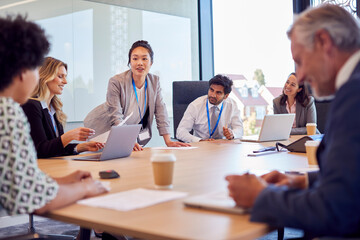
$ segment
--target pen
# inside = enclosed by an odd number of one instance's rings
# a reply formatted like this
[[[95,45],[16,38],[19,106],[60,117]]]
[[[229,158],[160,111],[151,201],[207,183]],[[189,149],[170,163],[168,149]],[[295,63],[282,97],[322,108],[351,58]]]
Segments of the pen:
[[[285,174],[298,175],[304,175],[304,173],[297,171],[285,171]]]
[[[266,147],[258,150],[254,150],[253,153],[259,153],[269,151],[275,151],[276,149],[276,147]]]

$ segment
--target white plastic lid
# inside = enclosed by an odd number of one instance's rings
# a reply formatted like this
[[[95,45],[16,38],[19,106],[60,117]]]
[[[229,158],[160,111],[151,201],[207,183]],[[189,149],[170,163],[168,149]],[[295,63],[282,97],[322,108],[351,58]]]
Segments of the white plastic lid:
[[[320,141],[306,141],[305,144],[305,146],[318,147],[320,143]]]
[[[315,123],[307,123],[306,126],[317,126],[317,124]]]
[[[170,153],[158,153],[151,156],[151,161],[154,162],[163,162],[176,161],[176,158],[174,154]]]

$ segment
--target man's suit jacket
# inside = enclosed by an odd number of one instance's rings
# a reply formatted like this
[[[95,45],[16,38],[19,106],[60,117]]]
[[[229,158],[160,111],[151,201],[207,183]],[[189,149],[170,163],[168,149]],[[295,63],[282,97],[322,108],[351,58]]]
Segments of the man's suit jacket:
[[[132,78],[132,74],[130,70],[128,70],[111,78],[109,81],[107,93],[107,100],[105,103],[98,106],[87,115],[84,121],[84,126],[94,129],[97,135],[110,130],[111,126],[117,125],[125,118],[124,114],[130,105],[130,96],[133,91]],[[158,76],[151,74],[147,74],[147,100],[149,105],[147,123],[147,128],[149,129],[150,137],[152,136],[152,131],[151,127],[155,115],[158,130],[160,135],[170,134],[170,122],[169,122],[166,108],[161,92],[160,81]],[[145,145],[150,139],[140,143]]]
[[[315,236],[328,235],[326,236],[360,237],[360,126],[359,122],[360,116],[360,64],[359,62],[348,81],[337,91],[329,112],[325,130],[325,135],[317,151],[317,155],[320,171],[309,174],[309,188],[305,190],[290,189],[286,187],[276,187],[271,185],[261,192],[256,201],[251,214],[251,221],[265,222],[275,226],[286,226],[302,229]]]
[[[307,134],[306,125],[308,123],[316,123],[317,118],[316,115],[316,110],[314,102],[314,99],[311,95],[310,98],[308,105],[304,108],[297,100],[296,105],[296,127],[291,129],[291,135],[305,135]],[[281,95],[273,100],[273,104],[274,114],[284,114],[288,113],[287,108],[286,110],[286,105],[281,105],[280,103]]]
[[[48,109],[43,109],[41,104],[38,100],[29,99],[22,107],[27,117],[30,124],[31,129],[30,133],[37,151],[38,158],[44,158],[74,154],[74,149],[77,144],[69,144],[64,148],[60,137],[64,132],[63,127],[56,118],[56,113],[54,116],[57,128],[59,133],[59,137],[56,136]]]

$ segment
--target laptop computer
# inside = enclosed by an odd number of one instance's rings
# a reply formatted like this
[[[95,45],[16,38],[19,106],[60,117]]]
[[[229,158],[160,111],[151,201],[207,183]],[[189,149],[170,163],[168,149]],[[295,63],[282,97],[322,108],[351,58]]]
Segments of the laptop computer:
[[[184,205],[188,207],[200,208],[204,209],[217,211],[230,213],[237,214],[243,214],[249,212],[249,209],[244,208],[236,206],[236,205],[233,199],[229,197],[227,192],[223,191],[225,192],[215,192],[202,195],[199,195],[187,198],[183,201]]]
[[[295,114],[276,114],[272,115],[265,115],[265,117],[264,117],[259,135],[246,136],[242,137],[241,141],[248,142],[260,142],[271,141],[286,140],[289,138],[292,126],[295,118]]]
[[[109,135],[102,153],[81,157],[76,157],[72,160],[78,160],[99,161],[127,157],[131,154],[133,148],[137,137],[141,128],[141,124],[131,125],[115,126],[111,127]]]

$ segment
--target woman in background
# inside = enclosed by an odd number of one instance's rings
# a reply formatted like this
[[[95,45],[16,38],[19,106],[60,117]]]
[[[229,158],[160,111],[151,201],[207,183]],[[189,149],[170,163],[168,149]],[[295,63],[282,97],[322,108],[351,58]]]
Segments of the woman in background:
[[[282,94],[278,97],[273,100],[273,104],[274,114],[294,113],[296,114],[294,122],[291,131],[291,135],[307,135],[306,124],[309,123],[316,123],[316,111],[314,102],[314,98],[308,94],[307,88],[303,84],[299,86],[295,73],[291,73],[288,78],[284,86]]]
[[[65,133],[63,129],[66,122],[66,116],[62,109],[63,104],[57,95],[61,95],[64,87],[67,83],[67,64],[57,59],[51,57],[47,57],[44,62],[39,71],[40,77],[39,83],[33,92],[32,97],[27,103],[22,106],[30,124],[31,128],[31,133],[37,152],[38,158],[43,158],[67,155],[72,155],[86,151],[97,151],[104,147],[103,143],[93,142],[87,142],[76,144],[71,144],[71,140],[85,141],[96,132],[92,129],[82,127],[71,130]]]
[[[165,142],[168,147],[172,147],[191,146],[185,143],[170,140],[170,125],[165,104],[162,97],[159,77],[149,72],[154,60],[154,53],[149,43],[143,40],[135,41],[129,51],[128,58],[128,65],[130,69],[120,74],[115,75],[109,81],[106,99],[106,103],[99,106],[89,113],[84,122],[85,125],[95,129],[101,128],[106,122],[104,119],[104,114],[107,115],[108,122],[106,127],[108,130],[112,126],[117,125],[123,121],[126,117],[130,116],[125,124],[141,124],[142,126],[138,139],[138,143],[135,144],[134,151],[143,150],[142,146],[149,142],[152,136],[152,123],[155,115],[158,130],[160,135],[163,136]]]

